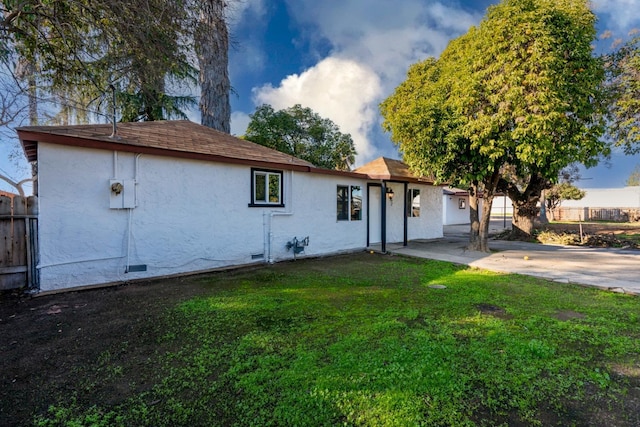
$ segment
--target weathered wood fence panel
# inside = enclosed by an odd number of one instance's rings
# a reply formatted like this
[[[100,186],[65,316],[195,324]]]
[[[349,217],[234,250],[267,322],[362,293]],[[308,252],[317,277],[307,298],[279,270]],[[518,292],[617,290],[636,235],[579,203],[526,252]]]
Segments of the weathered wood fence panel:
[[[38,289],[37,260],[37,198],[32,196],[27,198],[16,196],[12,198],[0,196],[0,290],[23,288]]]
[[[582,208],[561,208],[554,210],[552,215],[554,221],[601,221],[624,222],[634,222],[640,220],[640,209],[636,208],[595,208],[586,207]]]

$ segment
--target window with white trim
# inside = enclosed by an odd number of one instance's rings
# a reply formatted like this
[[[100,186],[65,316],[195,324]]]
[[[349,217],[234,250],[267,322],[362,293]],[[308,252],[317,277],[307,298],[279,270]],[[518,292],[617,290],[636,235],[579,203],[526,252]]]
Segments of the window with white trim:
[[[282,171],[253,169],[251,171],[251,203],[248,205],[253,207],[270,206],[280,207],[284,206],[283,199],[283,175]]]
[[[358,221],[362,219],[362,186],[349,186],[337,185],[337,221]]]

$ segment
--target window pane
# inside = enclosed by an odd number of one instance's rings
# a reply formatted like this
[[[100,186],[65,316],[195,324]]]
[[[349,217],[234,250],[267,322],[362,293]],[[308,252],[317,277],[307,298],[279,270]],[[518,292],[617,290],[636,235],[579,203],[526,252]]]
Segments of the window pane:
[[[257,202],[266,202],[266,175],[263,173],[255,173],[255,179],[254,184],[255,188],[254,201]]]
[[[407,216],[412,217],[420,217],[420,189],[409,189],[407,193]]]
[[[344,186],[337,186],[337,220],[349,220],[348,211],[348,187]]]
[[[280,174],[269,174],[269,203],[280,203]]]
[[[360,186],[351,186],[351,220],[362,220],[362,190]]]

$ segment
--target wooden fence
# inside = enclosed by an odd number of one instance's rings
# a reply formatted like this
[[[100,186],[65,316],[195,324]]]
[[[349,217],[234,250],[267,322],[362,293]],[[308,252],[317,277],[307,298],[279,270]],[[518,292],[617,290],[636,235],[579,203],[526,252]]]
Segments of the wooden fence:
[[[640,209],[636,208],[593,208],[585,207],[583,208],[560,208],[553,211],[552,215],[552,219],[558,221],[600,221],[623,222],[635,222],[640,220]]]
[[[38,259],[37,247],[37,198],[33,196],[29,197],[16,196],[12,198],[0,195],[0,290],[5,290],[22,288],[29,289],[39,289],[38,273],[36,268]]]

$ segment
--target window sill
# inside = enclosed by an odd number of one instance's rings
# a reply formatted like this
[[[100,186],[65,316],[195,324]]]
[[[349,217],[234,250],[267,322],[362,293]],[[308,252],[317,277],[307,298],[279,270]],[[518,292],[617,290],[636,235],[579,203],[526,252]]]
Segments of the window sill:
[[[278,204],[258,203],[250,203],[249,202],[248,207],[262,207],[262,208],[266,207],[277,208],[282,208],[286,206],[283,204]]]

